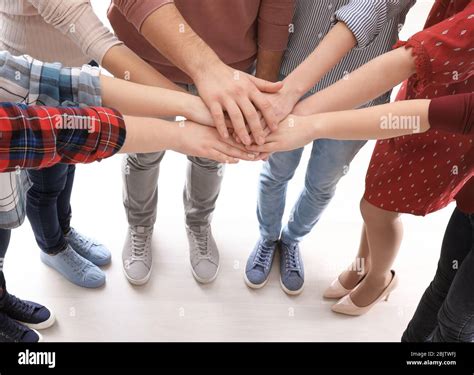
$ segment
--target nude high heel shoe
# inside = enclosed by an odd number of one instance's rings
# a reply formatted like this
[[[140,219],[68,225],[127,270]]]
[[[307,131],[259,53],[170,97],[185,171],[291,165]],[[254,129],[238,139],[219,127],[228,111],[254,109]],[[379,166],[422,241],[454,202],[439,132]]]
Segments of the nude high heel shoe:
[[[329,287],[327,288],[323,294],[323,297],[327,299],[339,299],[349,294],[353,289],[347,289],[343,287],[339,280],[339,278],[337,278],[337,279],[333,281]],[[360,284],[365,277],[365,274],[357,284],[356,287]]]
[[[359,316],[365,314],[369,311],[379,302],[383,300],[388,301],[389,296],[398,285],[398,277],[393,269],[391,272],[393,276],[391,281],[378,298],[372,303],[364,307],[360,307],[354,304],[349,294],[344,297],[334,305],[331,307],[332,311],[338,313],[353,316]]]

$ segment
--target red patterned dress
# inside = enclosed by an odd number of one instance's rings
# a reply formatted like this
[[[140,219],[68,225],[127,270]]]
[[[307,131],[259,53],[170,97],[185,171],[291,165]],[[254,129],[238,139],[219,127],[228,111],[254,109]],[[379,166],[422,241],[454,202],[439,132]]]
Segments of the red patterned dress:
[[[434,129],[422,134],[414,134],[377,142],[367,173],[364,199],[375,206],[389,211],[419,215],[425,215],[443,208],[459,196],[474,201],[472,194],[474,182],[474,136],[470,135],[458,135]],[[406,42],[401,42],[397,45],[411,48],[416,59],[417,73],[402,85],[397,100],[434,98],[461,93],[474,92],[474,1],[460,0],[437,0],[431,11],[424,30],[416,34]]]

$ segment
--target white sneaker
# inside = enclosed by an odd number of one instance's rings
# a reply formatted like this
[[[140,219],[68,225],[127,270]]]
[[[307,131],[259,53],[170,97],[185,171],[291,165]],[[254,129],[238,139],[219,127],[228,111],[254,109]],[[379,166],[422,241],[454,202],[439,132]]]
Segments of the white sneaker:
[[[151,243],[153,231],[153,227],[146,227],[138,226],[134,227],[130,226],[128,230],[122,253],[123,267],[124,272],[129,282],[135,285],[143,285],[148,281],[151,275],[152,267],[152,254]]]
[[[193,275],[198,282],[203,283],[209,283],[216,279],[219,268],[219,254],[216,243],[212,235],[210,226],[206,227],[189,227],[186,229],[189,243],[190,253],[190,261]]]

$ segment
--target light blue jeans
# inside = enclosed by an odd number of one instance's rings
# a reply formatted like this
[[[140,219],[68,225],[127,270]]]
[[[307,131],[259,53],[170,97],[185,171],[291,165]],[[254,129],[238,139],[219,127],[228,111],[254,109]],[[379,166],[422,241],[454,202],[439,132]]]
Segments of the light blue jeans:
[[[260,175],[259,185],[257,212],[260,228],[261,238],[274,241],[280,239],[288,244],[301,241],[303,237],[309,233],[319,220],[323,212],[335,194],[337,182],[346,174],[353,159],[366,142],[362,141],[340,141],[321,139],[313,142],[312,152],[307,169],[304,188],[294,207],[289,221],[282,231],[282,218],[285,208],[287,187],[288,183],[293,177],[302,157],[303,148],[287,152],[273,154],[265,164]]]

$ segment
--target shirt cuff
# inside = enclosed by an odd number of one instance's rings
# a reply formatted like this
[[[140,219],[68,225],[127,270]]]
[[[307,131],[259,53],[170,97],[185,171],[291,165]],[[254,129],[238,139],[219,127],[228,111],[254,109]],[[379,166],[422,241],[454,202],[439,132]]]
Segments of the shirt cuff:
[[[258,31],[258,45],[261,49],[271,51],[282,51],[286,50],[288,44],[289,32],[289,25],[277,25],[268,23],[262,20],[259,20]]]
[[[352,2],[342,7],[336,11],[331,20],[333,25],[339,22],[343,22],[351,31],[354,35],[357,41],[357,48],[365,48],[378,36],[386,21],[386,17],[381,16],[386,13],[386,4],[380,1],[368,2],[352,1]]]
[[[415,58],[415,62],[416,72],[413,77],[414,83],[413,88],[416,93],[420,93],[424,91],[430,84],[432,80],[432,70],[431,64],[430,57],[423,44],[413,37],[406,41],[399,41],[395,44],[394,49],[402,47],[407,48],[405,49],[411,48],[413,57]]]
[[[140,1],[121,0],[117,1],[113,1],[113,5],[118,8],[127,20],[129,22],[140,32],[143,24],[148,17],[154,12],[163,6],[167,4],[174,3],[174,0],[152,0]]]

